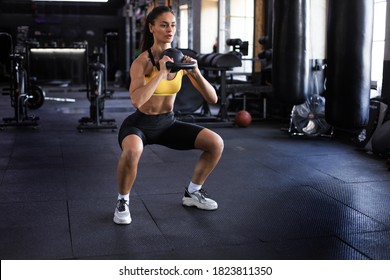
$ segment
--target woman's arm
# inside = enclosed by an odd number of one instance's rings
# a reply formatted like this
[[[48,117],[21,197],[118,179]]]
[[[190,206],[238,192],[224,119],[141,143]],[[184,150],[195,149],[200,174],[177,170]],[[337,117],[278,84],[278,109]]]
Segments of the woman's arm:
[[[214,104],[218,102],[218,97],[214,88],[203,76],[200,71],[196,60],[188,56],[185,56],[183,62],[196,62],[195,67],[195,68],[190,70],[186,70],[186,74],[187,74],[191,82],[194,86],[208,103]]]

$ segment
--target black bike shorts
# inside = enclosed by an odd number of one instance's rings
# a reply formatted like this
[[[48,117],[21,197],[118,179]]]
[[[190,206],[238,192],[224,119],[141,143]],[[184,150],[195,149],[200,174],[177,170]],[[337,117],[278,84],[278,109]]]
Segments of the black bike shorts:
[[[119,146],[121,146],[123,140],[127,135],[136,134],[142,139],[144,146],[151,144],[157,144],[165,146],[169,148],[180,150],[189,150],[195,148],[195,141],[198,134],[204,127],[195,124],[182,122],[175,119],[173,112],[156,115],[147,115],[138,110],[126,118],[121,125],[118,135]]]

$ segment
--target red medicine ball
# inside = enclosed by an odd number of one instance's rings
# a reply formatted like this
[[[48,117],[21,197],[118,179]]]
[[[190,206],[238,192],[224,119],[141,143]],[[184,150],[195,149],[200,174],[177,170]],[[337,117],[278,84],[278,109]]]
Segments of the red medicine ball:
[[[236,124],[240,127],[246,127],[250,125],[252,121],[252,118],[249,112],[244,110],[240,110],[242,111],[237,112],[235,116],[235,120]]]

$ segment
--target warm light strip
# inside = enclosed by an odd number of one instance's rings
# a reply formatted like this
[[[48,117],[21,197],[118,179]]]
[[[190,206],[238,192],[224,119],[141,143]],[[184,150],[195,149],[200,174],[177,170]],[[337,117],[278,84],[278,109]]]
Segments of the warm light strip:
[[[68,54],[69,53],[83,53],[87,50],[83,49],[63,48],[41,48],[39,49],[35,48],[31,48],[30,51],[32,53],[64,53]]]
[[[31,0],[34,2],[99,2],[101,3],[108,2],[108,0]]]

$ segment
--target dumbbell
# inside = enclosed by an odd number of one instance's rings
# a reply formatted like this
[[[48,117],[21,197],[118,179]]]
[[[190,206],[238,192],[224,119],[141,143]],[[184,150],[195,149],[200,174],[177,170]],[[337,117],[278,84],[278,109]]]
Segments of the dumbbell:
[[[174,61],[172,62],[169,61],[165,63],[167,68],[168,69],[173,73],[178,71],[182,69],[186,69],[186,70],[195,68],[196,62],[182,62],[184,58],[184,54],[179,50],[174,48],[168,48],[161,53],[160,59],[165,55],[169,57]],[[159,69],[159,64],[157,64],[157,68]]]
[[[229,46],[240,46],[244,43],[243,42],[241,39],[237,38],[233,39],[228,39],[226,40],[226,44]]]

